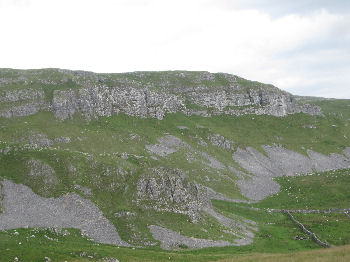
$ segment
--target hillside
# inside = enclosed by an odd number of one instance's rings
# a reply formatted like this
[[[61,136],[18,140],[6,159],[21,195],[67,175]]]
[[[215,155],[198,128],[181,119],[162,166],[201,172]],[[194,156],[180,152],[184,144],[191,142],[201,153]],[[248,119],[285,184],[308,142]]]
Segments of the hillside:
[[[13,261],[16,256],[21,261],[50,259],[60,261],[67,259],[80,261],[100,260],[114,257],[122,261],[142,260],[146,261],[175,259],[181,261],[204,261],[230,258],[233,254],[289,252],[320,248],[311,237],[301,231],[284,212],[286,208],[307,228],[331,246],[350,244],[349,215],[350,156],[350,100],[296,97],[273,86],[246,80],[237,76],[219,73],[177,71],[106,74],[56,69],[26,70],[0,69],[0,231],[0,261]],[[293,213],[293,210],[318,210],[319,212]]]

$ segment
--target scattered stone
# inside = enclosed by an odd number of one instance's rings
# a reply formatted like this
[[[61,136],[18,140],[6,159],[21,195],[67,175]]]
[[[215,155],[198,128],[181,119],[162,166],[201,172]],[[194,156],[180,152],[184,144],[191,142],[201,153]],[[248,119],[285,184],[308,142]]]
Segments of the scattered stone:
[[[138,135],[133,133],[130,133],[129,136],[130,139],[133,140],[139,140],[142,138]]]
[[[128,211],[120,211],[122,212],[118,212],[114,214],[116,218],[117,217],[120,218],[122,217],[126,217],[124,216],[129,217],[137,216],[136,215],[136,213]]]
[[[310,238],[301,236],[300,235],[296,235],[296,236],[292,238],[295,240],[307,240]]]
[[[303,127],[306,128],[315,129],[318,127],[311,125],[304,125]]]
[[[39,188],[40,193],[46,194],[47,193],[55,187],[59,182],[58,178],[57,178],[55,170],[49,165],[48,164],[37,159],[32,159],[28,161],[27,162],[27,166],[29,170],[28,176],[32,179],[36,179],[38,183],[39,182],[42,183],[42,187]]]
[[[0,229],[10,229],[26,227],[46,227],[69,228],[76,228],[86,232],[86,235],[93,239],[97,242],[125,246],[129,244],[121,240],[113,225],[105,218],[103,214],[90,200],[84,199],[75,193],[66,194],[58,198],[45,198],[37,195],[28,187],[20,184],[16,184],[7,179],[2,182],[3,187],[4,197],[3,203],[4,213],[0,213]]]
[[[65,137],[61,136],[63,137],[58,137],[54,139],[54,142],[57,143],[62,143],[67,144],[71,142],[71,141],[70,137]]]
[[[127,153],[125,152],[124,151],[121,155],[121,158],[124,160],[128,160],[128,158],[129,158]]]
[[[203,157],[208,161],[210,162],[208,163],[205,161],[202,163],[206,164],[212,168],[220,170],[225,169],[225,166],[215,158],[212,156],[204,152],[201,152],[202,157]]]
[[[48,138],[47,137],[46,135],[42,134],[32,134],[26,139],[30,145],[33,145],[39,147],[47,147],[52,145],[52,141]]]
[[[207,147],[209,145],[200,137],[198,138],[199,140],[198,144],[204,147]]]
[[[87,196],[91,196],[92,194],[92,193],[91,189],[90,189],[86,187],[81,186],[77,184],[74,182],[74,188],[80,191]]]
[[[190,148],[190,146],[179,138],[172,135],[165,135],[167,136],[158,139],[159,144],[147,145],[146,144],[146,149],[151,153],[164,157],[170,154],[177,152],[181,147]]]
[[[326,171],[336,169],[350,168],[350,148],[344,149],[344,155],[347,157],[337,154],[331,154],[328,156],[309,150],[307,150],[309,157],[285,148],[278,146],[263,146],[264,151],[266,152],[267,156],[253,148],[249,147],[245,150],[238,148],[236,152],[233,155],[233,159],[246,170],[253,175],[251,178],[242,178],[237,183],[243,195],[249,199],[258,201],[263,199],[270,195],[280,192],[280,185],[272,179],[275,177],[286,176],[294,176],[300,174],[306,174],[311,173],[314,171]]]
[[[208,139],[212,145],[219,147],[226,150],[234,150],[233,144],[234,144],[233,142],[227,139],[223,136],[219,134],[213,134],[209,136],[208,135]]]
[[[166,249],[178,249],[185,246],[191,249],[211,247],[216,247],[231,246],[235,244],[226,241],[219,240],[217,241],[205,239],[200,239],[192,237],[187,237],[166,228],[154,225],[150,225],[149,228],[152,234],[155,239],[161,242],[161,248]]]
[[[106,257],[102,259],[103,261],[112,262],[119,262],[119,260],[115,258],[111,257]]]

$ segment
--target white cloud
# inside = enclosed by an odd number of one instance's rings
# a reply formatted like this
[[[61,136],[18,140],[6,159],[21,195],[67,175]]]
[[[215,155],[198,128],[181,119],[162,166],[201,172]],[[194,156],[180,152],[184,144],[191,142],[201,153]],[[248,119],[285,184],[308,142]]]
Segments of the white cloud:
[[[221,71],[237,74],[250,79],[276,84],[281,88],[297,93],[318,95],[314,87],[322,82],[331,83],[334,77],[334,88],[321,93],[330,97],[335,88],[343,88],[347,80],[339,82],[339,73],[350,73],[343,56],[350,51],[347,45],[343,45],[334,52],[328,50],[338,38],[349,42],[348,20],[341,14],[331,13],[324,8],[306,15],[289,14],[273,18],[265,10],[224,8],[209,0],[188,1],[142,0],[117,1],[107,0],[60,0],[20,0],[14,1],[0,0],[0,14],[1,36],[0,41],[0,67],[30,68],[54,67],[89,70],[100,72],[120,72],[140,70],[205,70],[214,72]],[[322,61],[328,61],[331,69],[327,69],[327,63],[321,69]],[[345,65],[337,67],[338,62],[344,61]],[[322,50],[315,51],[313,45]],[[327,70],[331,73],[325,74]]]

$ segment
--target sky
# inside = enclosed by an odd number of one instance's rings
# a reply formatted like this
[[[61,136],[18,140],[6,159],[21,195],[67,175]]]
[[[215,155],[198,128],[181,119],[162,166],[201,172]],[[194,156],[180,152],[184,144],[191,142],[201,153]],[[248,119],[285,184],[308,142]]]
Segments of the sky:
[[[231,73],[252,80],[273,84],[282,89],[297,95],[303,95],[342,98],[350,98],[350,0],[344,0],[184,0],[0,0],[0,68],[18,68],[25,69],[49,67],[100,72],[121,72],[159,70],[194,70]]]

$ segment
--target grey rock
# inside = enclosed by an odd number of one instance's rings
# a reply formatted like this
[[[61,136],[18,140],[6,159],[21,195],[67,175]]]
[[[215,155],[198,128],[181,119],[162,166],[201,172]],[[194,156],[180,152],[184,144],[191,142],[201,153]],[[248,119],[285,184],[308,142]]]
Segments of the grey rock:
[[[280,188],[279,184],[273,180],[274,177],[287,176],[294,176],[300,174],[307,174],[316,171],[325,171],[337,169],[350,168],[350,152],[349,148],[344,150],[344,156],[337,154],[331,154],[328,156],[309,150],[307,150],[309,157],[285,148],[278,146],[262,146],[268,156],[263,154],[255,149],[249,147],[245,150],[238,148],[236,152],[233,155],[233,159],[251,174],[252,178],[242,178],[236,182],[243,195],[252,200],[261,200],[268,196],[279,192]]]
[[[119,218],[124,217],[132,217],[136,216],[136,213],[128,211],[120,211],[122,212],[118,212],[114,214],[116,218],[117,217]]]
[[[199,153],[202,158],[200,161],[204,164],[212,168],[217,169],[225,169],[225,166],[215,158],[205,152],[196,152],[193,147],[188,144],[177,137],[171,135],[167,135],[158,139],[159,144],[146,145],[146,149],[151,153],[164,157],[176,152],[182,148],[186,148],[191,152],[187,154],[187,158],[189,162],[198,161],[193,155]]]
[[[90,188],[84,187],[80,185],[79,185],[74,182],[74,188],[82,192],[83,194],[87,196],[91,196],[92,194],[92,190]]]
[[[40,110],[49,110],[49,104],[45,100],[45,95],[42,89],[23,88],[25,89],[10,90],[6,90],[0,93],[0,103],[6,104],[6,107],[1,107],[0,112],[0,116],[8,118],[20,116],[26,116],[31,115],[36,113]]]
[[[210,200],[219,195],[225,200],[229,198],[217,193],[213,190],[198,184],[189,181],[182,171],[178,169],[175,170],[162,168],[152,169],[141,177],[137,184],[137,199],[136,203],[143,208],[166,212],[179,213],[188,215],[192,222],[197,222],[203,212],[215,218],[222,226],[239,233],[240,237],[232,244],[243,245],[250,244],[254,236],[253,232],[257,230],[255,222],[246,220],[245,224],[226,217],[213,210]],[[246,201],[240,201],[232,200],[232,202],[248,202]],[[252,225],[246,225],[247,223]]]
[[[223,200],[228,202],[237,203],[244,203],[251,204],[256,202],[254,201],[250,201],[239,199],[234,199],[230,198],[223,194],[217,192],[212,189],[212,188],[202,186],[206,189],[207,197],[210,199]]]
[[[58,137],[54,139],[55,144],[56,143],[60,143],[67,144],[71,142],[71,141],[70,137],[66,137],[62,136],[63,137]]]
[[[31,145],[33,145],[39,147],[48,147],[52,145],[52,141],[44,134],[32,134],[27,138],[23,140],[27,142]]]
[[[280,185],[276,182],[270,177],[253,177],[250,179],[242,179],[237,181],[237,184],[241,191],[242,195],[254,201],[258,201],[263,199],[271,195],[278,193],[280,190]]]
[[[110,257],[106,257],[102,259],[103,261],[110,262],[118,262],[120,261],[116,258]]]
[[[67,228],[76,228],[82,230],[82,232],[97,242],[125,246],[129,245],[121,240],[113,225],[106,219],[101,211],[89,200],[85,199],[74,193],[66,194],[58,198],[44,198],[35,194],[31,189],[26,186],[20,184],[16,184],[9,180],[2,181],[4,197],[3,203],[4,207],[4,211],[0,216],[0,229],[12,229],[26,227],[44,227]]]
[[[228,139],[227,139],[223,136],[219,134],[213,134],[209,136],[208,135],[208,139],[212,145],[219,147],[226,150],[234,150],[233,144],[234,144],[233,142]]]
[[[295,152],[291,150],[288,150],[282,147],[272,146],[263,146],[263,148],[269,157],[272,166],[277,167],[278,170],[281,170],[279,174],[276,174],[276,176],[280,176],[280,174],[287,175],[293,175],[305,173],[309,173],[313,171],[313,164],[311,160],[307,157],[299,153]]]
[[[210,155],[205,152],[201,152],[202,157],[203,157],[209,162],[204,162],[202,163],[206,164],[212,168],[220,170],[225,169],[225,166],[215,158],[214,157]]]
[[[317,106],[306,104],[302,105],[297,103],[291,94],[281,91],[276,88],[272,89],[268,89],[265,87],[260,87],[249,90],[246,92],[242,92],[242,88],[237,84],[228,88],[223,88],[223,90],[212,90],[208,89],[201,92],[193,92],[190,96],[190,101],[198,105],[217,109],[219,113],[231,114],[234,115],[255,114],[260,115],[265,114],[279,117],[302,112],[313,115],[321,115],[322,113],[321,109]],[[229,107],[244,107],[242,108],[225,109]]]
[[[199,215],[198,213],[201,207],[209,204],[209,200],[206,196],[204,190],[195,184],[189,181],[182,171],[178,169],[168,169],[161,167],[157,168],[152,168],[137,181],[137,204],[140,206],[161,211],[186,214],[194,221],[196,221]]]
[[[64,120],[65,119],[71,117],[77,112],[89,119],[101,116],[109,116],[123,112],[126,114],[139,117],[152,117],[160,119],[163,119],[165,113],[173,113],[179,111],[184,106],[184,102],[180,97],[170,94],[132,87],[116,87],[96,86],[97,85],[75,90],[55,90],[52,105],[52,109],[58,119]]]
[[[198,144],[204,147],[207,147],[209,145],[200,137],[199,136],[198,141],[199,139]]]
[[[322,171],[326,171],[338,169],[342,169],[350,167],[350,160],[344,156],[343,155],[335,154],[331,154],[328,156],[315,152],[311,150],[306,151],[308,152],[309,157],[313,163],[313,166],[314,170],[322,172]]]
[[[170,154],[177,152],[181,147],[190,148],[190,146],[179,138],[171,135],[165,135],[167,136],[158,139],[159,144],[147,145],[146,144],[146,149],[151,153],[164,157]]]
[[[256,222],[248,220],[246,220],[246,224],[247,222],[253,225],[255,226],[248,226],[242,224],[244,223],[242,223],[237,221],[226,217],[218,213],[211,208],[205,208],[204,211],[205,212],[216,219],[220,224],[228,228],[232,229],[236,229],[239,233],[245,235],[241,239],[237,240],[240,245],[248,245],[252,243],[253,241],[254,235],[253,231],[259,230],[255,227],[256,226]]]
[[[45,95],[42,89],[38,89],[26,88],[27,89],[22,89],[6,90],[1,93],[0,94],[0,102],[14,102],[25,101],[32,100],[30,101],[40,100],[44,99]]]
[[[28,175],[30,180],[35,180],[33,181],[41,182],[43,186],[39,189],[41,193],[46,193],[55,188],[55,187],[59,182],[58,178],[57,178],[55,170],[49,165],[37,159],[32,159],[26,162],[26,164],[29,171]]]
[[[0,85],[5,86],[12,83],[22,86],[19,90],[6,90],[0,93],[0,103],[10,103],[6,108],[0,110],[0,116],[6,117],[23,116],[34,114],[42,110],[52,111],[58,119],[63,120],[71,117],[75,114],[79,114],[88,119],[122,113],[133,116],[163,119],[166,113],[182,112],[187,115],[200,115],[206,117],[221,114],[241,115],[248,114],[265,114],[279,117],[302,112],[313,115],[322,115],[321,109],[315,105],[305,104],[299,104],[295,97],[272,86],[251,82],[250,87],[242,86],[236,76],[222,73],[214,74],[207,72],[137,72],[114,75],[98,74],[90,72],[74,71],[56,69],[52,69],[39,72],[29,72],[23,71],[13,72],[13,78],[0,78]],[[27,87],[28,83],[40,85],[53,85],[53,97],[46,96],[42,88],[33,88]],[[69,78],[77,86],[70,89],[60,89],[59,85],[66,84]],[[196,109],[186,107],[186,103],[195,104],[200,108]]]
[[[217,247],[230,246],[235,244],[225,241],[220,240],[216,241],[205,239],[201,239],[190,237],[183,236],[178,233],[166,228],[154,225],[149,226],[150,231],[155,239],[161,242],[161,247],[164,249],[174,249],[179,248],[184,245],[185,246],[192,249],[210,247]]]

